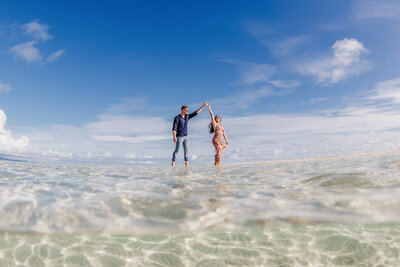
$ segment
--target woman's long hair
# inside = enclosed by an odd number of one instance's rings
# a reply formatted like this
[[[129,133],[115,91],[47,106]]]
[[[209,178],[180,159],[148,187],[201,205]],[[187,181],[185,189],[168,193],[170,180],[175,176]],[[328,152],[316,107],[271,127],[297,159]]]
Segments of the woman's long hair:
[[[208,127],[209,129],[209,133],[211,134],[215,132],[212,122],[211,122]],[[220,118],[220,123],[222,121],[221,117],[218,115],[216,115],[215,118],[218,117]]]

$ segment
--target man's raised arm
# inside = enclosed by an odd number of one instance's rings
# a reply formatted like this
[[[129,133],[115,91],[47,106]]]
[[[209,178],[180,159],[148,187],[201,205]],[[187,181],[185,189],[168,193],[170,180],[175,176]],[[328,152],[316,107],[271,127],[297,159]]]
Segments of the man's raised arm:
[[[195,116],[201,112],[204,107],[205,107],[207,103],[205,101],[202,106],[194,112],[190,114],[189,115],[189,119],[193,118]]]

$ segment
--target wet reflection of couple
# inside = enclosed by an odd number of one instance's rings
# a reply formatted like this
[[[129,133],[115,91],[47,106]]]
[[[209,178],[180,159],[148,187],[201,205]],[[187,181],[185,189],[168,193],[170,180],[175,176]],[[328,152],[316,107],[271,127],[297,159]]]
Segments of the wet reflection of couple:
[[[220,163],[223,150],[228,146],[228,141],[223,127],[221,124],[221,117],[218,115],[214,117],[214,115],[209,104],[204,102],[202,107],[201,107],[194,112],[189,114],[188,113],[189,110],[187,106],[182,106],[181,113],[177,115],[174,119],[172,131],[173,133],[173,141],[176,145],[172,158],[172,166],[176,165],[175,164],[176,155],[179,151],[180,147],[183,146],[184,152],[185,165],[188,166],[189,145],[188,130],[188,121],[195,116],[201,112],[203,108],[207,106],[211,117],[211,122],[209,126],[209,130],[210,134],[214,133],[214,136],[212,140],[212,144],[214,145],[216,153],[215,156],[215,165],[219,165]],[[225,139],[225,143],[223,142],[223,138]]]

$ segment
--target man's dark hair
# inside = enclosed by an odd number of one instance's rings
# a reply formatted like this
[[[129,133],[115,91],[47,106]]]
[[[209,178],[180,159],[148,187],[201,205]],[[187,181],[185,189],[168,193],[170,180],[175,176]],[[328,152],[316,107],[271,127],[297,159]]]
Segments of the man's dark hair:
[[[184,105],[182,105],[181,110],[188,108],[188,106]]]

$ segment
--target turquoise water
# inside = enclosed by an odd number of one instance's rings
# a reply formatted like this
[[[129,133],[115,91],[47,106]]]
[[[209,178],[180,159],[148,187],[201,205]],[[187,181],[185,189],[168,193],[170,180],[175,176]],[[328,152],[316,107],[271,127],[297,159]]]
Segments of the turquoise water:
[[[366,157],[252,165],[199,166],[186,168],[161,166],[155,167],[106,166],[49,164],[0,160],[0,266],[259,266],[400,266],[400,154],[386,154]]]
[[[1,266],[13,266],[18,263],[29,266],[336,266],[340,265],[345,266],[353,265],[364,266],[395,266],[399,265],[400,239],[400,223],[362,224],[341,224],[333,223],[302,224],[278,221],[265,226],[259,225],[232,230],[222,229],[209,229],[193,233],[166,233],[142,234],[138,233],[124,234],[90,233],[50,235],[8,232],[0,234]]]

